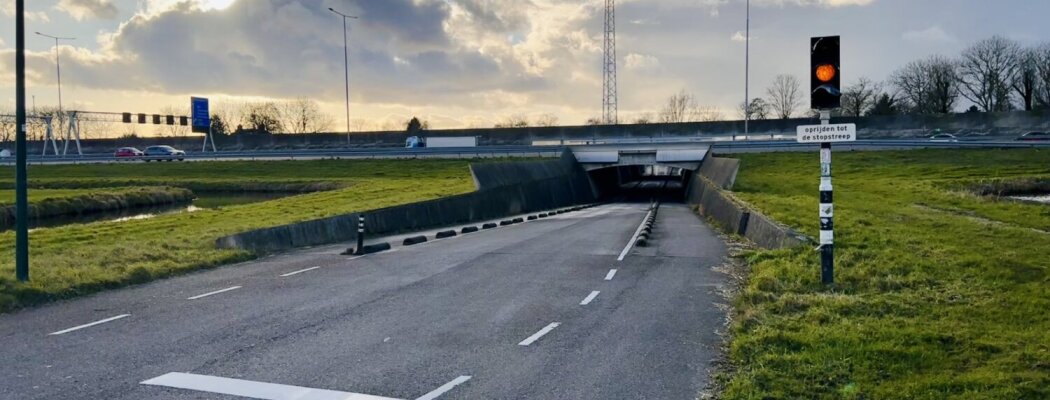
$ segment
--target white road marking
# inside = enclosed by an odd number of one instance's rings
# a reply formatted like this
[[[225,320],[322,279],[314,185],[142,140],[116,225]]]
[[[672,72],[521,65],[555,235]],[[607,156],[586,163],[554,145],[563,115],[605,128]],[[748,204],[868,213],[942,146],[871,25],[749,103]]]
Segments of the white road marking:
[[[646,221],[652,213],[654,211],[649,210],[627,244],[623,250],[620,254],[617,260],[622,261],[633,247],[637,239],[644,227]]]
[[[601,291],[592,291],[585,299],[580,302],[581,306],[589,304],[592,301],[597,297],[600,292]]]
[[[86,324],[63,330],[51,333],[48,335],[60,335],[74,331],[94,326],[113,321],[128,317],[131,315],[129,313],[120,315],[93,322]]]
[[[553,322],[531,336],[527,338],[518,344],[520,346],[528,346],[542,337],[561,324],[557,322]]]
[[[451,390],[457,386],[466,382],[471,379],[471,376],[461,376],[430,392],[416,399],[417,400],[432,400],[436,399],[445,393]]]
[[[235,286],[229,288],[218,290],[211,292],[187,298],[187,300],[195,300],[206,297],[218,294],[235,290],[242,288],[242,286]]]
[[[617,269],[610,269],[610,270],[605,277],[604,281],[611,281],[616,274],[617,273]]]
[[[316,266],[314,267],[308,268],[280,275],[280,277],[288,277],[307,272],[321,268],[320,266]]]
[[[298,400],[302,399],[321,400],[397,400],[392,398],[363,394],[269,383],[202,375],[173,372],[141,382],[141,384],[207,392],[267,400]]]

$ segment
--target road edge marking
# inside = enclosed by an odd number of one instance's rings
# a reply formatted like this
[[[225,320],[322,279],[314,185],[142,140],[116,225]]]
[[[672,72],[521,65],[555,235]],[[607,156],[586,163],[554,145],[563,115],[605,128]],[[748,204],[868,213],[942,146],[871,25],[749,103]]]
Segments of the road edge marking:
[[[653,212],[654,208],[650,208],[634,233],[627,244],[622,251],[616,261],[622,261],[634,246],[636,241],[643,229],[647,220]]]
[[[599,295],[600,291],[592,291],[588,296],[579,303],[579,305],[584,306],[589,304],[590,303]]]
[[[618,270],[616,269],[610,269],[610,270],[607,274],[604,279],[606,281],[611,281],[617,273]]]
[[[187,300],[196,300],[210,296],[227,292],[235,290],[242,288],[242,286],[234,286],[227,288],[218,290],[194,296],[187,298]]]
[[[468,381],[473,377],[470,376],[460,376],[455,379],[416,399],[417,400],[432,400],[436,399],[445,393],[462,384]]]
[[[518,343],[519,346],[528,346],[535,342],[559,326],[560,326],[560,322],[552,322],[543,328],[539,331],[530,336],[524,340]]]
[[[288,277],[315,270],[322,268],[319,266],[314,266],[316,267],[312,267],[296,271],[295,271],[280,275],[279,277]]]

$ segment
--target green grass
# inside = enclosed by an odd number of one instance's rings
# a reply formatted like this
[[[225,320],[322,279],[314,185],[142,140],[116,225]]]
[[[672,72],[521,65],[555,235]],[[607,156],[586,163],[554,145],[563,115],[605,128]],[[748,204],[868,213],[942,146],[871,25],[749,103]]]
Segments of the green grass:
[[[727,379],[724,397],[730,399],[815,398],[846,399],[1050,399],[1050,233],[1050,206],[997,200],[948,189],[969,182],[993,179],[1050,178],[1050,152],[1042,150],[931,151],[834,153],[834,177],[836,209],[836,284],[829,288],[819,284],[819,256],[810,248],[758,251],[745,255],[752,273],[737,300],[729,358],[735,369]],[[815,152],[743,155],[736,194],[777,220],[816,237],[819,158]]]
[[[73,215],[138,207],[189,202],[195,197],[189,189],[161,186],[155,187],[124,187],[78,191],[80,190],[42,190],[46,194],[38,194],[34,190],[30,200],[28,213],[31,219],[44,218],[65,215]],[[0,227],[7,228],[15,225],[16,208],[12,203],[0,204]]]
[[[28,200],[32,203],[47,199],[56,199],[81,196],[107,190],[105,189],[101,190],[94,188],[86,189],[43,189],[31,190],[28,194]],[[15,201],[15,190],[0,190],[0,206],[14,205]]]
[[[142,165],[41,166],[32,168],[31,186],[89,187],[158,185],[185,186],[203,185],[216,188],[247,187],[263,188],[302,184],[340,187],[335,190],[303,194],[270,201],[119,223],[104,222],[36,230],[31,233],[31,282],[19,283],[14,280],[13,261],[14,236],[12,232],[0,233],[0,311],[84,294],[249,259],[253,256],[243,251],[215,249],[214,242],[219,237],[248,230],[465,193],[474,190],[467,161],[457,160],[365,161],[325,161],[183,163]],[[6,169],[0,185],[12,183],[13,170]]]

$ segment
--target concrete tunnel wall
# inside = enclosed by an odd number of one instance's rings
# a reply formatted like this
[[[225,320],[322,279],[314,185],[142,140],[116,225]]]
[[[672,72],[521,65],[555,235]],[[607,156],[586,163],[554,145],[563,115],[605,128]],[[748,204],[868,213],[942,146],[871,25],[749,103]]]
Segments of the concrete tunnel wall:
[[[482,189],[471,193],[421,202],[256,230],[218,238],[216,244],[217,248],[247,250],[260,254],[271,253],[295,248],[356,241],[358,217],[364,213],[367,235],[388,235],[500,218],[512,215],[554,209],[597,201],[597,197],[588,176],[577,165],[574,173],[542,179],[529,180],[503,185],[496,185],[512,181],[506,176],[492,180],[482,177]],[[522,166],[485,167],[480,170],[511,172],[533,165],[527,163]],[[575,158],[567,159],[563,158],[560,162],[575,162]],[[538,177],[550,171],[537,172]],[[561,166],[567,170],[574,170],[569,166]]]

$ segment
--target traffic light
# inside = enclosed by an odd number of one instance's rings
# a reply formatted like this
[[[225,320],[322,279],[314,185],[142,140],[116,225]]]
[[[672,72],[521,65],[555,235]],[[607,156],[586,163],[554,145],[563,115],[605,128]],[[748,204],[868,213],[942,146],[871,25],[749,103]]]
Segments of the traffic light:
[[[840,36],[835,36],[811,38],[811,108],[821,110],[833,109],[841,107],[841,81],[840,58]]]

